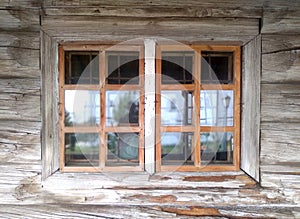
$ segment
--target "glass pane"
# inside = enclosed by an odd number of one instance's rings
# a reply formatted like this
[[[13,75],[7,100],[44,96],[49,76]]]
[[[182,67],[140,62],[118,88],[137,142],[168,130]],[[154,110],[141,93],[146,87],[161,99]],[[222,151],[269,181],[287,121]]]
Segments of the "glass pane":
[[[107,136],[107,158],[106,165],[109,166],[135,166],[139,164],[138,159],[139,141],[139,137],[138,133],[108,133]]]
[[[65,126],[92,126],[99,125],[100,121],[100,95],[99,91],[79,90],[65,90]]]
[[[109,84],[138,84],[139,82],[139,52],[111,52],[107,54],[108,71],[107,82]]]
[[[162,91],[161,94],[161,124],[164,125],[191,125],[192,123],[193,105],[193,99],[192,92],[186,91]]]
[[[71,51],[73,52],[65,52],[65,84],[98,84],[99,82],[99,58],[98,53],[92,52],[75,52]]]
[[[65,135],[65,166],[98,166],[99,162],[99,146],[100,142],[99,135],[98,133],[68,133],[66,134]]]
[[[193,134],[191,133],[169,132],[163,132],[161,136],[161,153],[162,165],[192,165],[194,164],[192,160],[193,146],[192,148],[193,142]]]
[[[209,132],[205,133],[201,133],[200,135],[201,149],[201,161],[202,165],[217,164],[232,164],[233,162],[233,149],[234,145],[233,143],[234,141],[232,132]]]
[[[231,52],[213,52],[209,51],[211,52],[202,52],[201,67],[201,83],[206,84],[213,83],[228,84],[232,84],[233,82],[233,53]]]
[[[193,66],[193,53],[191,52],[163,52],[162,55],[162,83],[165,84],[174,84],[178,83],[185,84],[192,84],[193,82],[192,72]]]
[[[202,90],[200,96],[201,100],[200,117],[200,125],[205,126],[233,126],[233,121],[234,109],[233,105],[234,101],[234,92],[231,90]]]
[[[139,96],[140,96],[138,91],[106,91],[106,125],[111,126],[138,126],[139,114]]]

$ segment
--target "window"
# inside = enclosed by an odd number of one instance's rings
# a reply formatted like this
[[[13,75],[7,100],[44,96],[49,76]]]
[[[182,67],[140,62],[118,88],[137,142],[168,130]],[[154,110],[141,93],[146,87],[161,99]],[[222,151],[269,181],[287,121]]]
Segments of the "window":
[[[79,45],[66,44],[59,47],[59,59],[60,145],[60,167],[62,171],[143,171],[145,167],[145,157],[155,151],[154,161],[155,171],[214,171],[239,170],[240,163],[240,46],[217,46],[193,45],[189,47],[185,46],[157,44],[154,49],[156,53],[155,62],[156,73],[154,77],[155,82],[155,108],[153,116],[155,120],[155,144],[151,145],[155,150],[145,150],[145,130],[145,99],[147,95],[145,91],[145,82],[150,79],[144,76],[144,65],[146,61],[144,54],[144,46],[138,45],[117,46]]]

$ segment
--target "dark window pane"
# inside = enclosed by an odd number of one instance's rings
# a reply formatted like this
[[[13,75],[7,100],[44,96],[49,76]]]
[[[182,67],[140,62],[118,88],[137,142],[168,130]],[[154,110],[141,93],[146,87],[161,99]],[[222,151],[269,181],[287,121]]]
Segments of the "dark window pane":
[[[98,166],[99,162],[99,147],[100,141],[99,134],[97,133],[69,133],[65,134],[65,165],[68,166]]]
[[[231,132],[208,132],[206,133],[201,133],[200,135],[201,149],[201,161],[202,165],[207,165],[228,164],[232,164],[233,162],[233,150],[234,146],[233,141],[233,133]]]
[[[212,83],[231,84],[233,83],[233,53],[231,52],[202,52],[201,67],[201,83],[206,84]]]
[[[137,52],[112,52],[107,54],[108,70],[107,83],[110,84],[138,84],[139,82],[138,75],[139,77],[139,53]]]
[[[163,132],[161,136],[161,151],[162,165],[192,165],[194,164],[192,160],[193,146],[192,148],[193,140],[193,134],[191,133],[175,132]]]
[[[163,52],[162,55],[162,83],[165,84],[174,84],[178,83],[183,84],[192,84],[193,82],[192,72],[193,64],[193,53],[189,52]]]
[[[65,52],[65,84],[98,84],[99,82],[99,61],[98,54],[94,52],[75,52],[71,51],[73,52]]]

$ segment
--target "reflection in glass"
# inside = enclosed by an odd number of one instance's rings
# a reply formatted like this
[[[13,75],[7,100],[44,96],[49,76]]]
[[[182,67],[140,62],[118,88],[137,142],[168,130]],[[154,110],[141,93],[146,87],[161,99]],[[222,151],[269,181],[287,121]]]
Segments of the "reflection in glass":
[[[99,57],[97,52],[88,52],[80,51],[74,52],[76,51],[65,52],[65,84],[98,84],[99,82]]]
[[[108,52],[107,55],[108,70],[107,83],[110,84],[137,84],[139,83],[138,79],[139,73],[139,52]]]
[[[65,136],[65,166],[98,166],[99,160],[99,146],[100,142],[98,133],[66,133]]]
[[[192,125],[193,103],[192,92],[186,91],[161,91],[161,124],[164,125]]]
[[[165,84],[172,84],[176,83],[185,84],[192,84],[193,82],[192,72],[193,66],[193,52],[162,52],[162,83]]]
[[[100,121],[100,96],[99,91],[83,90],[65,90],[65,126],[92,126],[99,125]]]
[[[206,52],[202,52],[201,67],[201,83],[204,84],[214,83],[227,84],[232,84],[233,82],[233,53],[231,52],[220,52],[208,51]]]
[[[233,163],[233,146],[234,148],[233,141],[233,133],[231,132],[208,132],[206,133],[201,133],[200,135],[201,149],[201,160],[202,164],[218,164],[222,163],[231,164]]]
[[[233,126],[233,122],[234,118],[233,117],[234,109],[233,105],[234,101],[234,94],[232,90],[202,90],[200,96],[201,100],[200,115],[200,125],[205,126]]]
[[[107,136],[107,158],[106,165],[110,166],[113,165],[130,165],[130,166],[134,165],[138,165],[138,159],[139,141],[139,137],[138,133],[108,133]]]
[[[139,92],[137,91],[106,91],[106,124],[109,126],[126,126],[130,125],[133,126],[137,126],[138,124],[139,116]]]
[[[161,148],[162,164],[165,165],[193,165],[192,159],[192,155],[193,149],[192,150],[193,139],[193,135],[192,133],[170,132],[163,132],[161,136]]]

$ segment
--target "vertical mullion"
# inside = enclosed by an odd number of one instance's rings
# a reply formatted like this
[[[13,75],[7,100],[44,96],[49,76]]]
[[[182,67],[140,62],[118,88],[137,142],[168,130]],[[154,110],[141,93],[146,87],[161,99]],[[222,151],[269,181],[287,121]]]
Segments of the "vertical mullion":
[[[64,80],[65,76],[65,63],[64,51],[62,46],[59,46],[59,119],[60,137],[59,135],[60,143],[60,170],[63,170],[65,165],[65,142],[64,138],[65,138],[64,127],[65,111],[64,113],[65,99],[65,93],[64,86],[63,86],[65,82]],[[69,58],[69,62],[70,64],[70,60]],[[69,70],[70,72],[70,67]]]
[[[195,132],[194,136],[195,158],[194,162],[196,167],[200,167],[201,165],[201,151],[200,132],[200,109],[201,105],[200,98],[200,91],[201,71],[201,49],[200,51],[196,50],[195,53],[194,61],[195,65],[194,64],[195,83],[194,98],[195,98],[194,102],[194,106],[195,112],[194,111]]]
[[[106,157],[106,143],[105,122],[105,87],[105,80],[107,72],[106,69],[106,63],[105,50],[103,51],[99,51],[99,73],[100,93],[100,138],[99,161],[100,169],[103,169],[105,165]]]
[[[145,170],[150,174],[154,174],[155,170],[155,112],[155,49],[156,43],[154,39],[145,39],[144,43],[145,49],[145,81],[144,79],[145,85],[144,87],[145,91],[145,114],[144,121],[146,125],[144,130],[145,140]]]
[[[162,165],[161,158],[161,110],[161,93],[162,73],[162,59],[161,48],[157,46],[156,49],[156,87],[155,94],[156,104],[155,109],[156,113],[155,117],[156,127],[156,134],[155,132],[156,138],[156,142],[155,146],[156,152],[155,156],[156,158],[156,169],[157,171],[161,171],[161,163]]]
[[[240,47],[236,47],[234,51],[234,86],[235,84],[234,93],[234,120],[234,147],[233,163],[236,168],[239,169],[240,165],[240,79],[240,73],[241,69],[240,60]]]

